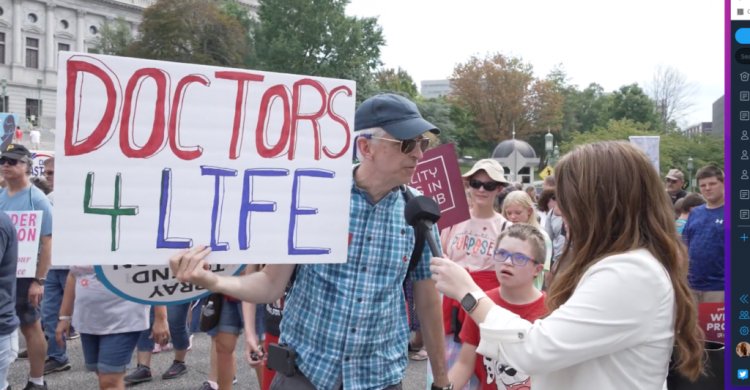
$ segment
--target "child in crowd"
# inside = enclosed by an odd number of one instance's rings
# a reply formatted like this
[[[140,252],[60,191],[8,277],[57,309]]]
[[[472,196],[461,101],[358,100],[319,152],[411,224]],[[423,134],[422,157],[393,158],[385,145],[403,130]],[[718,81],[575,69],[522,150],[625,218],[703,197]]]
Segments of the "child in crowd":
[[[55,335],[58,344],[62,345],[72,323],[80,334],[85,364],[87,369],[97,373],[100,389],[124,389],[125,384],[124,380],[126,368],[129,363],[141,332],[149,328],[149,306],[125,300],[107,289],[98,279],[92,266],[81,267],[73,266],[68,274]],[[155,318],[152,330],[152,339],[162,345],[166,344],[170,337],[168,329],[166,307],[155,307]]]
[[[674,206],[678,216],[675,222],[678,234],[682,235],[685,224],[686,224],[691,210],[696,207],[706,203],[704,198],[700,194],[690,192],[685,197],[678,199]]]
[[[469,271],[473,279],[484,290],[490,290],[499,286],[494,270],[493,256],[496,239],[501,232],[512,224],[495,210],[495,200],[508,184],[504,176],[503,166],[493,159],[483,159],[476,162],[472,169],[462,176],[467,187],[471,206],[471,218],[442,231],[441,238],[444,256],[450,259]],[[451,364],[457,359],[460,348],[458,336],[465,316],[464,311],[460,309],[459,301],[444,296],[443,305],[443,317],[445,333],[447,364]]]
[[[503,231],[497,240],[493,258],[496,277],[501,286],[487,292],[487,296],[496,304],[505,308],[532,322],[546,313],[544,302],[545,295],[534,286],[534,281],[543,269],[543,259],[546,254],[545,244],[541,231],[532,226],[524,224],[516,224]],[[513,368],[476,353],[480,335],[478,325],[468,316],[460,333],[462,344],[458,359],[449,372],[449,378],[456,388],[462,388],[473,374],[477,375],[482,390],[499,389],[526,389],[530,387],[530,377]]]
[[[542,259],[542,264],[544,265],[543,272],[540,272],[534,283],[536,288],[542,289],[544,284],[544,277],[545,273],[550,271],[552,254],[552,242],[548,235],[541,229],[533,203],[530,197],[525,192],[519,191],[513,191],[505,197],[502,207],[502,213],[504,217],[514,224],[518,223],[522,223],[530,225],[538,229],[543,237],[546,250],[545,255]]]

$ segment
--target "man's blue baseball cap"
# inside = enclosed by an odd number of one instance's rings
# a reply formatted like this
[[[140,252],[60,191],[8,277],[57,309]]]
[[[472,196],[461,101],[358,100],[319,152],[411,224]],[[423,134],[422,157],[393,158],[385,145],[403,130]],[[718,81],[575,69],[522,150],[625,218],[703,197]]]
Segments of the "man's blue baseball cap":
[[[440,130],[421,116],[415,103],[406,98],[396,94],[388,93],[382,93],[369,98],[360,105],[355,114],[355,131],[363,130],[380,127],[396,139],[401,140],[412,139],[428,131],[438,135]]]

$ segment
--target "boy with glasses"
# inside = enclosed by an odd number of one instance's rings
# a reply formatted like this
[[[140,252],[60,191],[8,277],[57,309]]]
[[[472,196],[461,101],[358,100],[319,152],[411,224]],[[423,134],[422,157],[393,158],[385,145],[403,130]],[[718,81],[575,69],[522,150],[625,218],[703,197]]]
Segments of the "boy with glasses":
[[[538,274],[542,272],[546,250],[544,240],[540,231],[531,225],[519,224],[510,227],[499,235],[493,257],[495,274],[500,286],[485,293],[480,291],[476,292],[475,303],[484,298],[489,298],[496,304],[506,308],[531,322],[547,313],[544,302],[545,295],[533,285]],[[480,337],[479,327],[471,318],[467,316],[460,333],[462,344],[458,359],[449,372],[449,380],[460,390],[474,374],[478,377],[481,389],[486,390],[504,388],[531,388],[530,377],[507,365],[499,363],[476,352]],[[461,301],[462,306],[468,311],[473,308],[467,307],[468,303]]]

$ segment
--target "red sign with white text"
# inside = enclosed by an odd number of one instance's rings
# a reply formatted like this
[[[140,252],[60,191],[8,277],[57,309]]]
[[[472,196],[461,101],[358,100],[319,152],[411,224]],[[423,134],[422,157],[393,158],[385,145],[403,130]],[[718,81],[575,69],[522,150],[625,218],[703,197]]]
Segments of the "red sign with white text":
[[[470,217],[466,195],[457,158],[453,144],[444,144],[425,152],[418,164],[410,185],[423,192],[425,196],[431,196],[438,204],[442,214],[437,227],[441,230],[466,220]]]
[[[702,330],[704,331],[706,340],[720,342],[724,343],[725,328],[725,310],[723,302],[717,302],[715,303],[701,303],[698,308],[699,314],[699,323]]]

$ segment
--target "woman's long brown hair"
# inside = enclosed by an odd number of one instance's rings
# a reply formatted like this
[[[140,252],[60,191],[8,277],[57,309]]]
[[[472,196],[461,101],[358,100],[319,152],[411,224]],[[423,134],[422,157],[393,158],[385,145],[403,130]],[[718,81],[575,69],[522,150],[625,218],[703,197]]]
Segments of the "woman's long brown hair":
[[[547,303],[550,313],[570,298],[585,271],[606,256],[642,248],[647,249],[665,268],[670,276],[675,295],[675,343],[676,353],[674,367],[686,377],[695,380],[703,372],[703,334],[697,323],[697,309],[687,282],[688,257],[686,249],[676,233],[673,208],[659,175],[643,152],[626,142],[601,142],[581,146],[564,156],[556,166],[556,198],[569,233],[564,251],[559,261],[556,274],[550,287]]]

